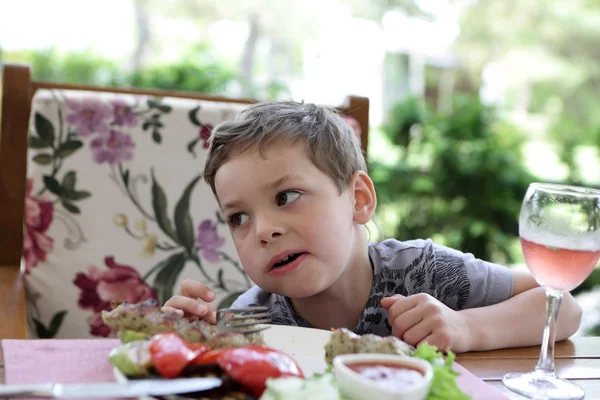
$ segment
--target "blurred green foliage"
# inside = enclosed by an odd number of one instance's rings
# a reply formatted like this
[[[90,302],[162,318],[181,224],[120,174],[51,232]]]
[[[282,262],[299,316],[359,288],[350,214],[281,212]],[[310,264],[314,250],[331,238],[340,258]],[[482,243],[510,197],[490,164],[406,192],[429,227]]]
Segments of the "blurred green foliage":
[[[501,1],[472,1],[464,8],[460,18],[461,32],[453,46],[470,78],[478,87],[482,76],[481,72],[487,63],[492,62],[504,73],[507,106],[519,111],[545,117],[548,122],[548,129],[544,129],[543,135],[556,145],[559,158],[569,168],[569,176],[564,180],[572,184],[582,184],[582,178],[576,164],[576,146],[600,146],[600,105],[597,94],[600,87],[600,70],[598,66],[600,31],[600,3],[596,0],[578,0],[569,2],[529,0],[505,0]]]
[[[217,56],[211,48],[204,44],[198,44],[190,49],[175,62],[146,66],[134,71],[130,71],[118,62],[104,58],[91,51],[60,53],[54,49],[26,50],[0,53],[0,61],[20,62],[31,65],[34,80],[94,85],[110,87],[128,87],[180,91],[187,91],[207,94],[228,95],[230,87],[234,87],[239,78],[233,66]],[[285,83],[275,80],[268,82],[256,82],[250,89],[250,98],[273,99],[289,96],[289,91]]]
[[[497,114],[495,110],[483,105],[476,96],[456,95],[451,112],[433,112],[417,98],[410,98],[398,104],[391,110],[384,131],[397,152],[399,161],[390,165],[382,162],[372,162],[371,171],[377,190],[380,207],[379,218],[386,234],[400,239],[431,238],[437,242],[471,253],[480,258],[505,263],[515,262],[514,242],[518,235],[518,217],[523,196],[529,183],[535,180],[526,170],[521,152],[525,140],[521,133]],[[396,219],[390,224],[391,214]]]
[[[189,91],[210,94],[223,94],[228,85],[234,81],[235,75],[232,68],[225,62],[214,55],[210,48],[204,45],[200,45],[195,47],[174,63],[148,66],[135,71],[128,72],[124,67],[115,61],[101,57],[90,51],[60,53],[53,49],[13,52],[5,52],[2,61],[22,62],[31,66],[34,80],[54,81],[76,84],[84,84],[114,87],[131,87],[168,90]]]
[[[235,78],[235,73],[231,67],[217,58],[208,46],[200,44],[194,47],[176,62],[171,64],[155,66],[135,71],[130,77],[130,85],[135,87],[152,89],[175,90],[192,91],[204,93],[223,94],[228,86]]]
[[[24,52],[21,55],[23,61],[31,66],[33,78],[39,80],[59,81],[80,84],[96,84],[106,86],[112,86],[121,81],[125,81],[125,75],[122,70],[115,62],[107,60],[93,53],[87,51],[62,54],[53,49],[44,49],[36,51]]]

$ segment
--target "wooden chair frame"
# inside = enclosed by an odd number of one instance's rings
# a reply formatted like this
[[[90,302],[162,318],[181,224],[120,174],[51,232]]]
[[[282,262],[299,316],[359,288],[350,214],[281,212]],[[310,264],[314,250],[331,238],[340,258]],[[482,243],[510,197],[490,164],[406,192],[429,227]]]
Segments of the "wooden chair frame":
[[[247,99],[235,99],[184,92],[102,87],[46,82],[31,81],[30,66],[6,63],[2,67],[2,107],[0,133],[0,338],[24,338],[28,336],[26,309],[25,289],[22,277],[21,263],[23,244],[23,229],[27,167],[27,140],[32,99],[37,89],[56,89],[79,90],[134,94],[241,103],[252,103],[256,101]],[[361,143],[365,155],[368,144],[369,112],[369,99],[363,97],[349,96],[344,105],[337,108],[345,114],[354,117],[358,122],[362,130]]]

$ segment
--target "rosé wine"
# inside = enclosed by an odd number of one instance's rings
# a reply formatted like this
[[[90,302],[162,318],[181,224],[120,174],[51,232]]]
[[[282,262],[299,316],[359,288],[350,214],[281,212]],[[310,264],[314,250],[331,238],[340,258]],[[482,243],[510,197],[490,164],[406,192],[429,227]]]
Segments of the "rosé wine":
[[[530,271],[539,283],[551,289],[562,291],[571,291],[581,284],[589,275],[596,265],[600,257],[600,250],[573,250],[566,247],[561,248],[548,246],[529,241],[521,237],[521,243],[524,256]]]

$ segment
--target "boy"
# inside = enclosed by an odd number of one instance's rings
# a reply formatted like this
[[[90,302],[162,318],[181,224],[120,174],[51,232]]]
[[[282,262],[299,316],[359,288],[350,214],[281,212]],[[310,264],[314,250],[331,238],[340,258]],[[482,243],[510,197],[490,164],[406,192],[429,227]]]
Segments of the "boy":
[[[205,179],[215,194],[230,228],[242,265],[256,286],[239,297],[233,306],[268,305],[274,323],[327,329],[345,327],[359,334],[393,335],[412,345],[425,341],[443,350],[460,352],[540,344],[545,318],[546,296],[529,273],[518,272],[433,243],[429,240],[368,242],[365,224],[374,216],[376,196],[359,144],[350,128],[339,115],[325,107],[291,102],[271,102],[254,105],[242,113],[237,120],[223,123],[214,129],[205,170]],[[181,293],[165,302],[164,310],[196,315],[214,322],[214,310],[204,303],[214,300],[214,294],[203,284],[188,280],[182,284]],[[564,296],[557,328],[557,341],[575,334],[580,324],[581,310],[569,293]]]

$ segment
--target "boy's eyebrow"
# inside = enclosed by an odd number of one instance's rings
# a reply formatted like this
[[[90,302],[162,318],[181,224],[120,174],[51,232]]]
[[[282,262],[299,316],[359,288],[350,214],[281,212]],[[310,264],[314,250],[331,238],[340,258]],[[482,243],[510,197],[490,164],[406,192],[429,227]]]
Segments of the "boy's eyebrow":
[[[300,175],[286,174],[275,180],[264,185],[260,190],[270,190],[275,189],[287,182],[295,180],[301,180],[303,179]],[[227,210],[227,209],[239,207],[242,202],[237,200],[235,200],[222,205],[221,210],[223,212]]]
[[[290,174],[286,174],[271,182],[264,185],[263,188],[264,190],[277,188],[285,183],[289,181],[298,180],[302,180],[302,176]]]
[[[223,213],[228,209],[233,208],[237,208],[240,204],[242,202],[237,201],[233,201],[223,205],[221,208],[221,212],[223,212]]]

